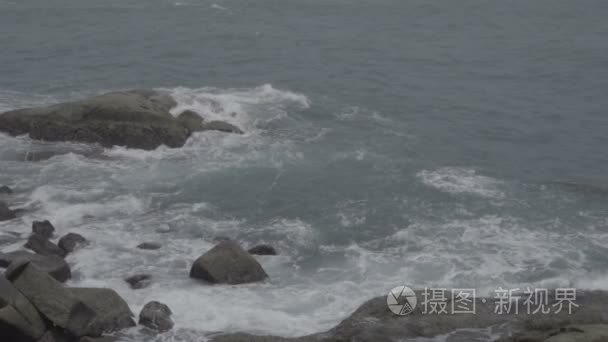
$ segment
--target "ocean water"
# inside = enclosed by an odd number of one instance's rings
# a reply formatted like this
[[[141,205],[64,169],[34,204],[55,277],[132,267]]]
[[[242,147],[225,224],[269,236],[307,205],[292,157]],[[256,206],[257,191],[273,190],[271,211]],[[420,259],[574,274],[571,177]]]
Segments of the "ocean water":
[[[497,287],[512,288],[565,286],[608,290],[608,2],[551,0],[474,1],[370,0],[0,0],[0,110],[56,103],[121,89],[148,88],[169,92],[179,103],[173,114],[191,108],[206,118],[230,121],[247,132],[241,136],[210,132],[195,134],[183,148],[147,151],[119,148],[106,149],[74,143],[46,143],[0,135],[0,182],[16,189],[10,204],[31,209],[22,219],[0,224],[0,230],[28,233],[32,219],[51,219],[61,235],[70,231],[84,234],[93,244],[67,257],[75,273],[71,286],[106,286],[116,289],[137,313],[148,300],[164,301],[173,310],[176,329],[158,337],[158,341],[204,341],[209,333],[220,331],[297,336],[328,330],[368,299],[403,283],[414,287],[468,287],[489,295]],[[267,283],[238,286],[206,286],[187,278],[191,262],[214,245],[218,237],[231,237],[246,246],[270,242],[281,256],[257,258],[271,276]],[[122,278],[141,272],[155,275],[151,288],[131,291]],[[162,241],[163,249],[143,252],[134,247],[144,241]],[[57,154],[39,162],[24,161],[28,154]],[[5,251],[20,248],[21,242],[1,248]],[[128,335],[138,340],[136,328]]]

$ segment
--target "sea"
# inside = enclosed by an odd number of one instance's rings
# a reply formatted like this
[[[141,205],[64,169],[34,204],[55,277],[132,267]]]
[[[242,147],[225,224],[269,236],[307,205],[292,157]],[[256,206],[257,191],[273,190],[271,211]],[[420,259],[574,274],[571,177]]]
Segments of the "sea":
[[[246,131],[243,135],[209,132],[195,133],[182,148],[160,147],[152,151],[71,143],[51,143],[0,134],[0,183],[14,188],[10,206],[26,208],[25,216],[0,224],[2,232],[15,231],[27,237],[33,220],[50,219],[60,235],[71,231],[84,235],[92,244],[68,256],[74,275],[67,285],[81,287],[111,287],[122,295],[136,314],[151,299],[165,303],[172,309],[175,328],[155,341],[204,341],[213,332],[236,332],[293,337],[329,330],[352,313],[361,303],[403,284],[412,288],[473,288],[479,296],[492,296],[496,289],[556,288],[608,289],[608,1],[597,0],[0,0],[0,111],[76,100],[112,91],[141,88],[168,92],[178,103],[172,115],[191,108],[207,120],[226,120]],[[225,238],[235,239],[246,248],[263,243],[273,245],[280,255],[256,257],[270,276],[267,282],[235,286],[205,285],[188,277],[191,262]],[[132,291],[123,278],[143,272],[154,276],[150,287]],[[135,247],[145,241],[161,242],[160,250],[146,252]],[[136,327],[124,339],[142,340]],[[21,248],[22,242],[1,247],[3,252]]]

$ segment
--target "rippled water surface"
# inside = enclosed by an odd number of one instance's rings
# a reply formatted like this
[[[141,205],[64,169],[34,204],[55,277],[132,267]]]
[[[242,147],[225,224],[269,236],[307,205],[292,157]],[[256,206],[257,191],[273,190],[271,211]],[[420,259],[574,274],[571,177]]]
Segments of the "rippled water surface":
[[[61,233],[79,232],[93,242],[91,246],[67,257],[75,272],[74,286],[107,286],[117,289],[136,313],[150,299],[167,303],[173,311],[177,330],[158,339],[204,339],[202,332],[234,331],[295,336],[330,329],[366,300],[403,283],[413,286],[474,287],[486,293],[498,287],[567,286],[608,289],[608,58],[608,3],[604,1],[516,1],[216,0],[42,0],[14,1],[0,0],[0,110],[54,103],[121,89],[152,88],[170,93],[178,103],[172,114],[192,108],[208,119],[228,120],[247,132],[241,136],[210,132],[195,134],[183,148],[146,151],[119,148],[107,149],[72,143],[43,143],[0,135],[0,182],[17,190],[10,203],[33,209],[19,220],[0,224],[2,231],[28,232],[31,220],[49,218]],[[248,246],[263,242],[275,245],[281,256],[258,258],[271,277],[267,283],[241,286],[206,286],[187,278],[191,261],[212,247],[217,237],[231,237]],[[135,273],[153,273],[153,286],[134,292],[121,279]],[[144,241],[161,241],[164,247],[157,251],[141,251],[134,247]],[[53,156],[37,162],[23,161],[30,155]],[[1,248],[17,249],[22,242]]]

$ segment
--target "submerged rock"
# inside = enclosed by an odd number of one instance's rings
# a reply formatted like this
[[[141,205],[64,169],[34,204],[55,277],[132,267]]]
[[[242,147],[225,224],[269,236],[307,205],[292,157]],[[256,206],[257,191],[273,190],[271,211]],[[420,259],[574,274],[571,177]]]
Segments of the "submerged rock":
[[[163,246],[159,243],[153,242],[145,242],[140,244],[136,247],[139,249],[150,250],[156,250],[161,248]]]
[[[67,253],[62,249],[52,242],[43,236],[38,234],[32,234],[28,239],[24,247],[32,250],[38,254],[45,255],[45,256],[54,255],[62,257],[65,257]]]
[[[7,186],[0,186],[0,194],[3,194],[8,195],[13,193],[13,191]]]
[[[47,238],[45,239],[50,239],[53,235],[55,231],[55,227],[47,220],[43,220],[45,221],[34,221],[32,224],[32,231],[33,233],[41,236]]]
[[[201,130],[215,130],[230,133],[243,134],[244,132],[238,127],[229,123],[222,121],[211,121],[203,124],[203,129]]]
[[[139,318],[139,324],[143,325],[153,330],[160,332],[165,332],[173,329],[174,323],[171,318],[172,312],[168,306],[156,301],[152,301],[145,305],[140,313]]]
[[[150,150],[162,145],[170,147],[181,147],[197,128],[191,125],[192,121],[184,119],[179,120],[170,115],[169,110],[178,104],[168,95],[160,92],[148,90],[129,90],[109,93],[78,101],[37,108],[29,108],[10,111],[0,114],[0,130],[13,136],[27,134],[33,139],[51,141],[72,141],[90,143],[97,143],[105,147],[120,146]],[[214,126],[202,128],[227,131],[224,127]]]
[[[125,281],[129,284],[131,289],[141,289],[146,287],[150,285],[151,284],[152,276],[147,274],[138,274],[125,278]]]
[[[15,211],[11,210],[5,202],[1,201],[0,202],[0,221],[7,221],[16,218],[16,214]]]
[[[258,245],[253,247],[248,250],[249,253],[255,255],[277,255],[277,254],[276,250],[272,246],[264,244],[260,245]]]
[[[67,254],[71,253],[77,249],[88,245],[88,241],[82,236],[78,234],[74,233],[69,233],[60,238],[58,243],[58,247],[60,247]]]
[[[201,279],[211,283],[237,284],[241,284],[261,281],[269,277],[259,263],[248,253],[241,248],[239,244],[228,240],[217,245],[195,261],[191,269],[190,274],[191,278]]]
[[[0,253],[0,267],[8,267],[6,274],[10,273],[21,264],[26,263],[30,263],[36,266],[40,270],[48,274],[56,280],[60,282],[64,282],[71,278],[71,271],[69,266],[63,258],[56,256],[45,256],[24,251],[17,251],[9,253]]]
[[[182,125],[191,131],[195,132],[204,130],[204,126],[202,117],[195,112],[191,110],[187,110],[178,115],[177,119]]]

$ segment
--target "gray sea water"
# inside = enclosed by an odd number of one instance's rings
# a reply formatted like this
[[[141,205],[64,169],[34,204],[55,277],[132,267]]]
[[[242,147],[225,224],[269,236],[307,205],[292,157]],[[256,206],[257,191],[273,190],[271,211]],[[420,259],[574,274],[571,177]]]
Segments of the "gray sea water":
[[[109,286],[119,291],[136,313],[149,299],[164,302],[172,308],[177,328],[158,340],[203,340],[206,332],[232,331],[295,336],[326,330],[336,325],[364,301],[404,283],[413,287],[468,287],[487,294],[498,288],[570,286],[608,290],[608,1],[523,0],[378,0],[0,0],[0,111],[76,99],[113,90],[136,88],[162,89],[172,94],[179,104],[174,113],[192,108],[207,118],[219,118],[237,124],[247,132],[242,136],[210,132],[194,135],[184,148],[147,151],[114,148],[86,157],[96,147],[66,143],[43,143],[0,135],[0,182],[17,190],[11,204],[31,209],[25,217],[0,225],[0,230],[28,233],[32,219],[50,219],[61,233],[79,232],[93,242],[91,246],[67,257],[75,272],[72,286]],[[213,246],[216,237],[232,237],[247,246],[263,242],[275,245],[281,256],[258,258],[272,279],[268,283],[239,286],[204,286],[187,278],[191,261]],[[141,271],[156,276],[151,288],[131,291],[122,278]],[[52,158],[36,162],[23,161],[25,155],[42,151],[62,152]],[[134,247],[144,241],[161,241],[165,247],[158,251],[141,251]],[[2,247],[4,251],[21,247],[17,244]]]

